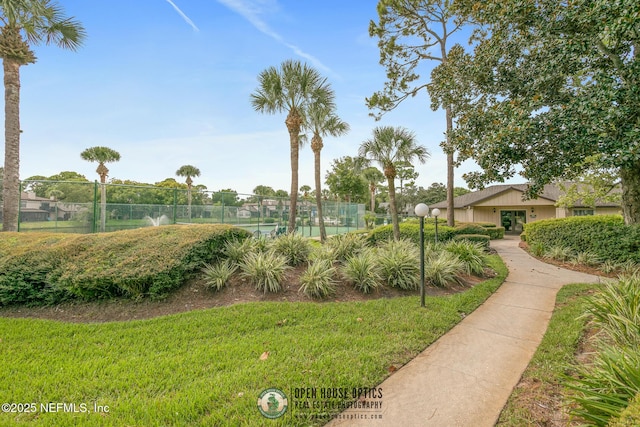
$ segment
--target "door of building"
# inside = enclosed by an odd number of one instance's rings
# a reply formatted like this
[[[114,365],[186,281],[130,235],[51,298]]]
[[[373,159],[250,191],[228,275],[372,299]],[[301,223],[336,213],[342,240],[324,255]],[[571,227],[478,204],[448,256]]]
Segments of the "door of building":
[[[523,231],[523,226],[526,222],[526,210],[500,210],[501,218],[501,224],[505,229],[505,233],[512,234],[521,234]]]

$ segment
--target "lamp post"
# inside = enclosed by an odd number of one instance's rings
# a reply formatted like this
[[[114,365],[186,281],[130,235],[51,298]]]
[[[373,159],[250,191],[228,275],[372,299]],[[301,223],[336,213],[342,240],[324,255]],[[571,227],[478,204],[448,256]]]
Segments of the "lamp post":
[[[435,218],[435,243],[438,243],[438,216],[439,216],[441,212],[440,211],[438,208],[436,208],[432,210],[432,214]]]
[[[429,207],[424,203],[420,203],[414,207],[415,214],[420,218],[419,236],[420,244],[420,287],[421,307],[425,307],[425,276],[424,253],[424,218],[428,215],[429,211]]]

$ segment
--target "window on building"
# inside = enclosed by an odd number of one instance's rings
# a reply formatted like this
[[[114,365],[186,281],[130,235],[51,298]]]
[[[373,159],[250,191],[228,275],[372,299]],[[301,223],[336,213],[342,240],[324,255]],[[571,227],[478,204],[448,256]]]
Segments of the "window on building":
[[[594,209],[574,209],[573,211],[573,215],[576,216],[590,216],[594,215]]]

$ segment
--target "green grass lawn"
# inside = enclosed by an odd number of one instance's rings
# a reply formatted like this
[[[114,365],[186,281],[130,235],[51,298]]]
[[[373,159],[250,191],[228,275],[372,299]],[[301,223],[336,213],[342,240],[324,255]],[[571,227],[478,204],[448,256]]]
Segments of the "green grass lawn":
[[[251,303],[186,313],[148,320],[100,324],[71,324],[44,320],[0,318],[0,403],[35,404],[32,413],[0,413],[0,425],[82,426],[202,426],[321,425],[324,421],[312,419],[317,412],[296,408],[292,391],[299,387],[337,387],[350,389],[376,386],[388,375],[390,366],[398,367],[410,360],[484,301],[504,280],[507,270],[496,255],[490,261],[500,275],[460,294],[427,299],[427,309],[420,309],[418,296],[347,303]],[[282,390],[289,396],[289,410],[281,419],[267,420],[257,410],[257,398],[262,391],[273,386]],[[95,404],[109,410],[94,412]],[[59,410],[47,414],[44,407]],[[260,360],[266,351],[269,357]]]

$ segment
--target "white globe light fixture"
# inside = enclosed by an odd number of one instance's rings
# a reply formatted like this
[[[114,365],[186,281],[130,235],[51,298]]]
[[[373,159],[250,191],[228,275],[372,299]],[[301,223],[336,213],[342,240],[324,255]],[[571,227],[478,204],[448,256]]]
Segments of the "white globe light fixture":
[[[425,276],[424,253],[424,219],[429,213],[429,208],[425,203],[420,203],[415,206],[414,210],[416,215],[420,218],[419,238],[420,242],[420,287],[421,303],[421,307],[425,307]]]
[[[426,204],[422,203],[420,203],[415,206],[414,210],[416,215],[423,218],[427,216],[429,213],[429,208]]]
[[[439,209],[437,208],[436,208],[432,210],[432,214],[435,218],[435,242],[438,243],[438,217],[440,214],[441,213]]]

